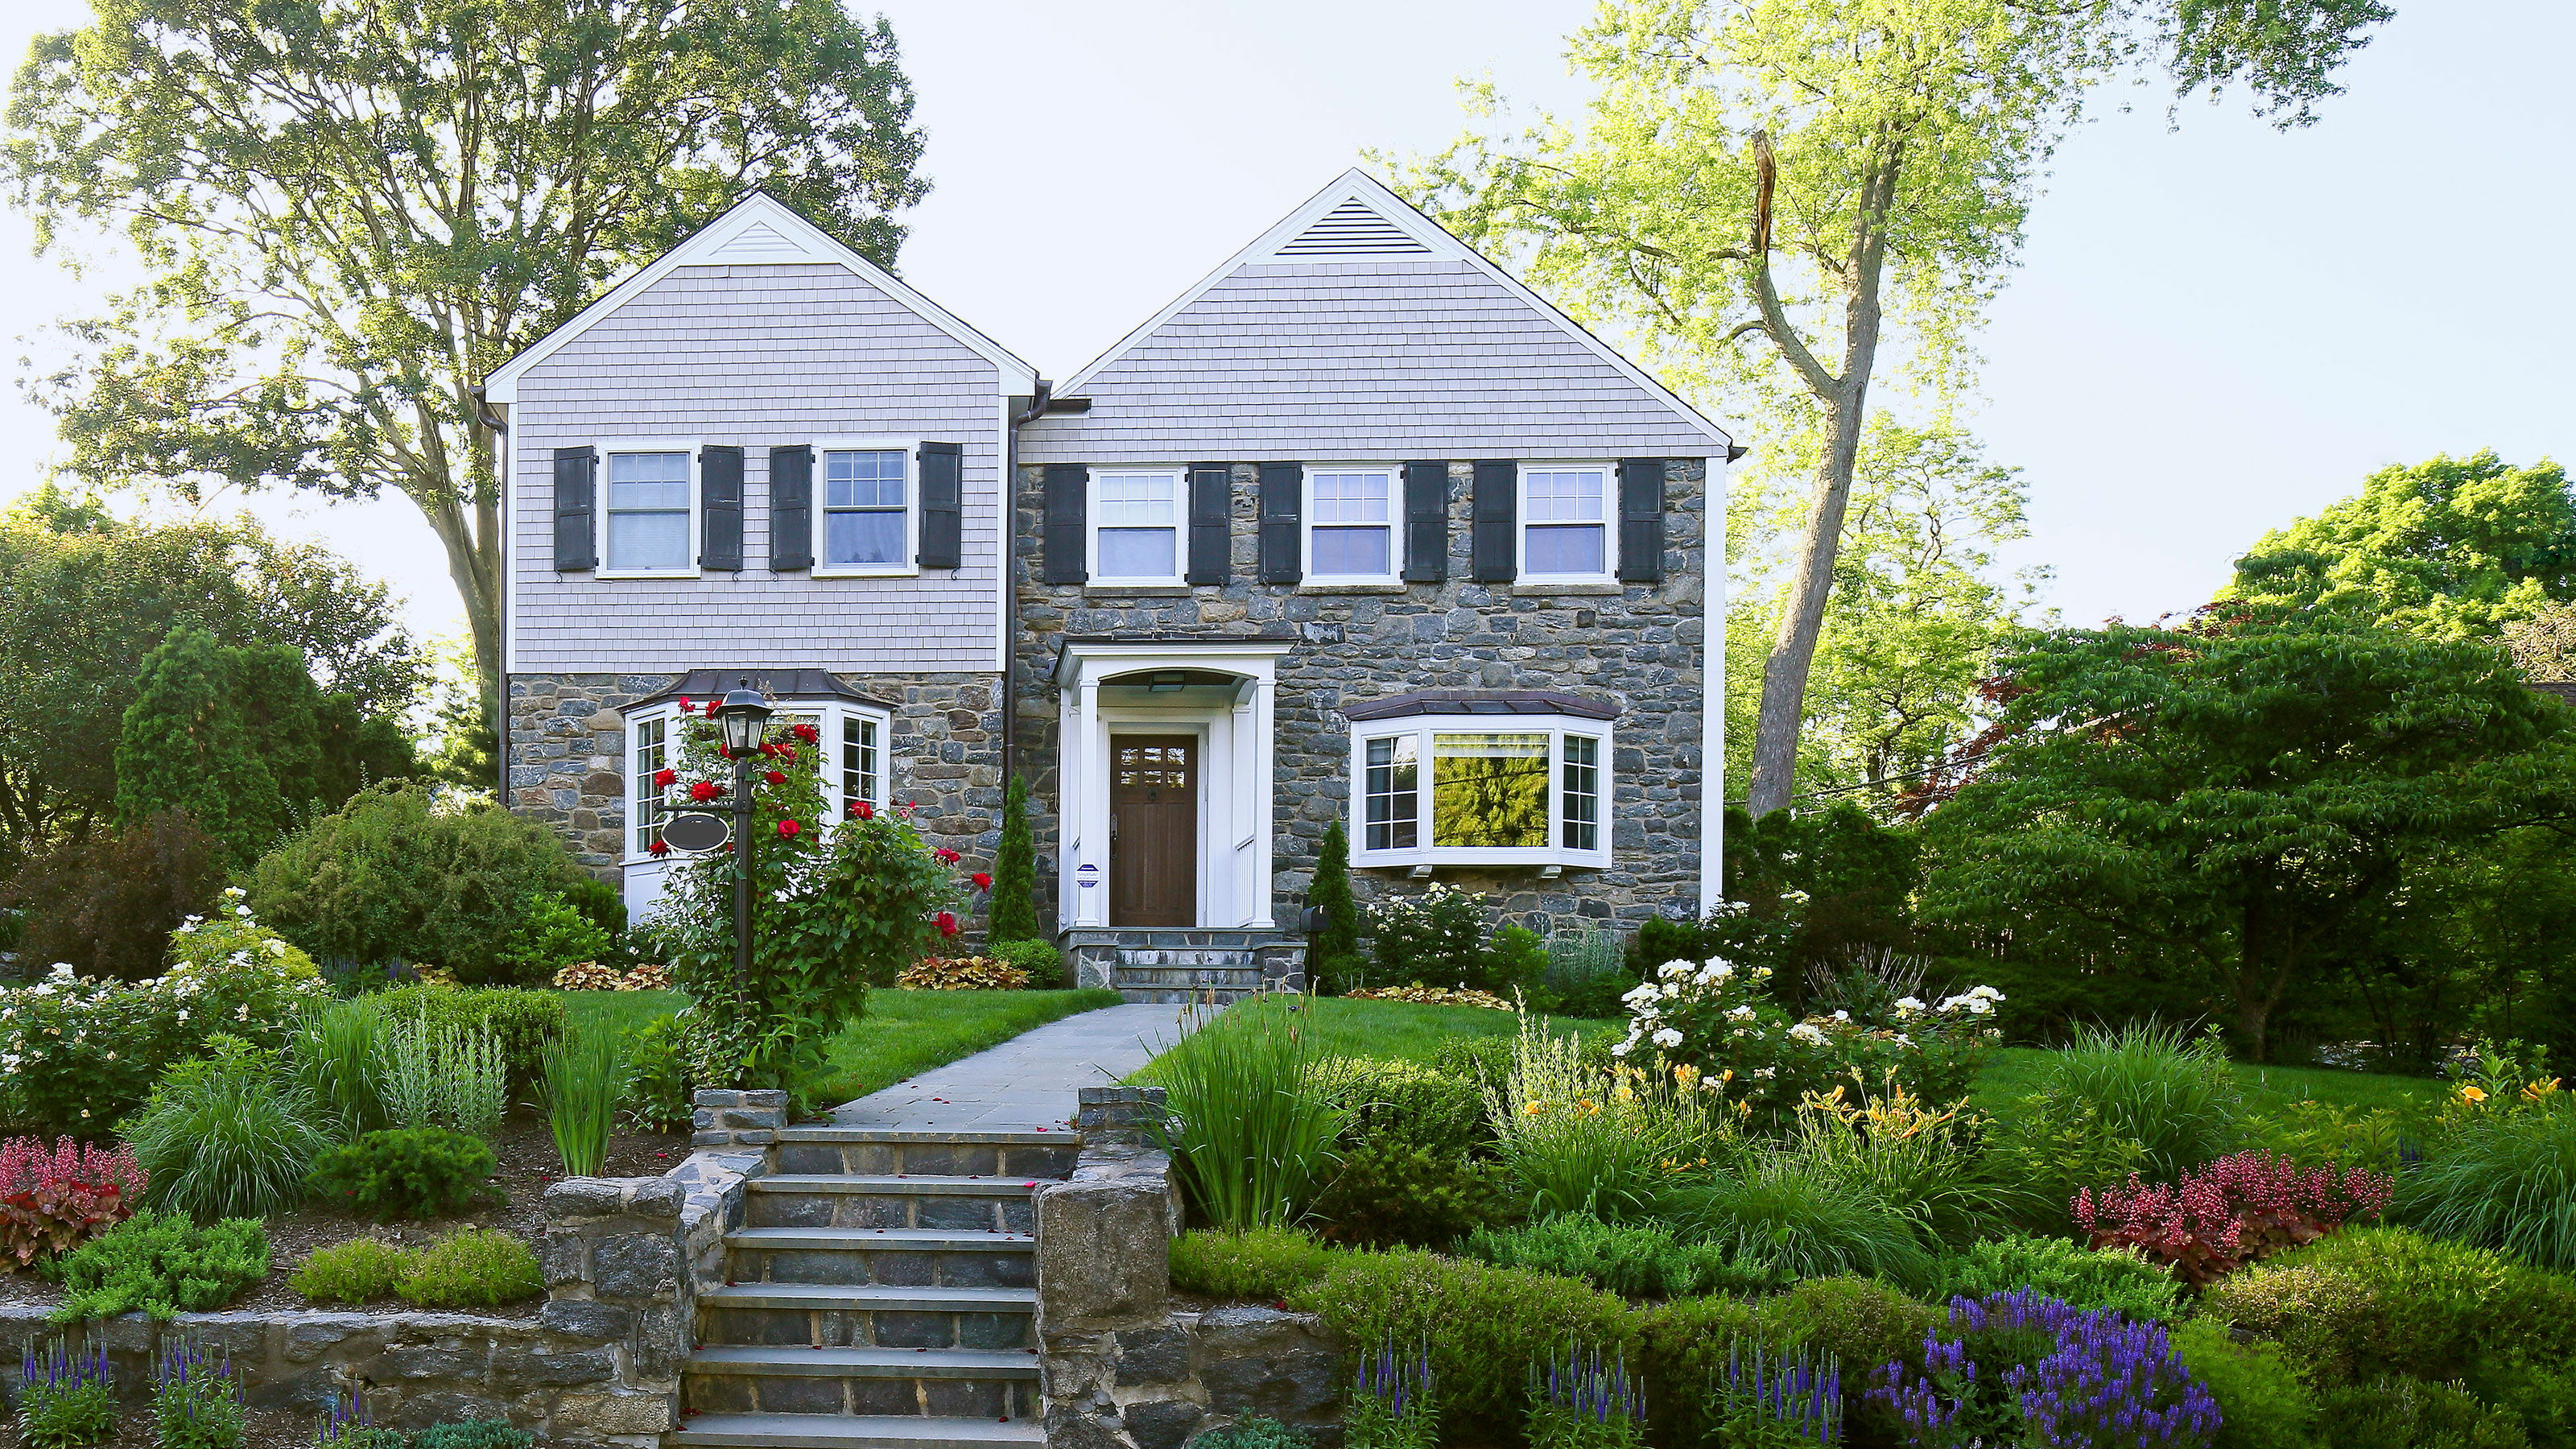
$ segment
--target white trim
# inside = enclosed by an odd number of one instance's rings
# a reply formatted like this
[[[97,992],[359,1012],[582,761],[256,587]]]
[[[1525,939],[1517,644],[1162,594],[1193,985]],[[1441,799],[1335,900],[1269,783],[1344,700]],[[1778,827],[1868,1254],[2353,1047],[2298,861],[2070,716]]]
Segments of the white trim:
[[[1378,869],[1426,866],[1560,866],[1603,869],[1611,866],[1614,828],[1614,722],[1569,715],[1519,715],[1424,714],[1352,723],[1349,753],[1348,822],[1352,867]],[[1445,734],[1539,734],[1548,737],[1547,845],[1539,847],[1447,847],[1433,841],[1436,736]],[[1373,849],[1368,846],[1366,752],[1369,741],[1409,737],[1416,739],[1414,847]],[[1595,849],[1583,850],[1563,846],[1565,739],[1570,735],[1597,740]]]
[[[849,801],[841,789],[842,720],[852,717],[875,722],[879,728],[878,796],[869,802],[876,809],[887,809],[894,796],[895,758],[891,712],[886,708],[838,697],[789,696],[772,701],[776,715],[814,715],[820,735],[818,766],[831,807],[833,825],[846,816]],[[704,718],[703,714],[681,715],[675,697],[621,710],[621,753],[625,817],[621,825],[621,865],[628,869],[667,869],[672,862],[689,858],[678,854],[657,857],[637,849],[634,788],[638,767],[637,725],[658,718],[665,723],[665,767],[677,770],[684,723]]]
[[[1013,415],[1008,398],[997,402],[996,471],[993,566],[996,585],[994,593],[994,671],[1003,674],[1015,667],[1010,651],[1011,591],[1016,588],[1013,521],[1019,480],[1016,474],[1011,419]],[[961,564],[965,557],[964,540],[965,466],[961,455]]]
[[[700,577],[703,546],[703,485],[701,459],[704,443],[699,439],[631,437],[592,441],[597,466],[593,514],[595,567],[591,577],[606,580],[677,579]],[[689,522],[685,567],[657,569],[622,569],[611,566],[608,548],[611,486],[609,460],[612,454],[684,454],[688,463]]]
[[[500,707],[505,717],[495,725],[505,726],[508,703],[507,676],[517,671],[520,642],[519,620],[516,614],[516,538],[519,526],[517,511],[522,504],[519,474],[519,433],[516,416],[508,416],[501,442],[502,462],[499,561],[501,572],[502,648],[503,660],[500,672]],[[505,729],[499,744],[506,760],[510,748]],[[507,809],[514,805],[505,792],[501,804]],[[551,509],[545,523],[552,529]]]
[[[1357,199],[1429,248],[1434,257],[1465,261],[1539,312],[1570,337],[1647,392],[1691,426],[1702,431],[1724,448],[1733,444],[1730,435],[1606,343],[1480,253],[1457,239],[1426,214],[1355,167],[1335,180],[1054,389],[1057,396],[1076,397],[1101,372],[1242,266],[1304,259],[1277,256],[1278,247],[1302,234],[1313,222],[1345,202]]]
[[[1517,463],[1514,499],[1514,584],[1520,585],[1616,585],[1619,578],[1619,477],[1616,463],[1598,460],[1528,460]],[[1531,570],[1527,564],[1526,540],[1531,524],[1526,482],[1533,470],[1565,472],[1582,471],[1598,472],[1602,478],[1603,569],[1598,572],[1544,573]]]
[[[920,440],[877,437],[837,436],[815,438],[810,442],[815,466],[809,511],[809,551],[814,561],[811,573],[814,578],[918,577],[918,533],[921,510],[918,468]],[[827,452],[898,452],[903,460],[904,514],[904,538],[900,561],[894,564],[833,566],[826,561],[825,545]]]
[[[677,245],[627,277],[585,309],[486,376],[485,397],[495,403],[517,402],[517,387],[524,374],[681,266],[693,265],[781,264],[795,261],[839,265],[896,300],[920,318],[997,367],[1000,394],[1035,392],[1036,371],[997,343],[762,192],[753,191]],[[763,228],[772,235],[759,241],[756,258],[719,255],[730,245]]]
[[[1299,532],[1301,588],[1367,585],[1403,587],[1406,517],[1404,503],[1403,464],[1397,463],[1304,464],[1301,485]],[[1387,482],[1388,569],[1379,574],[1321,574],[1313,566],[1312,536],[1317,523],[1313,483],[1318,473],[1372,473],[1384,476]]]
[[[1722,624],[1727,615],[1729,571],[1726,567],[1726,457],[1721,454],[1704,459],[1702,576],[1706,581],[1702,612],[1702,819],[1699,906],[1703,918],[1722,900],[1725,805],[1729,783],[1726,776],[1727,634]]]
[[[1184,586],[1186,581],[1189,514],[1188,473],[1184,466],[1132,466],[1090,469],[1086,482],[1085,559],[1088,587],[1139,587]],[[1172,484],[1173,526],[1173,571],[1167,575],[1107,575],[1100,569],[1098,544],[1102,514],[1099,488],[1104,479],[1142,477],[1166,479]]]

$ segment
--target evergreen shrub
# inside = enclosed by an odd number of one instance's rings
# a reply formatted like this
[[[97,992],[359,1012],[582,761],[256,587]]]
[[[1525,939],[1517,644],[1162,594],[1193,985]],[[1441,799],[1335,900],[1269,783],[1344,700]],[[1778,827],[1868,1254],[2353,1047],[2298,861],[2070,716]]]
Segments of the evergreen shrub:
[[[1494,1264],[1579,1278],[1627,1298],[1671,1298],[1722,1291],[1760,1291],[1771,1286],[1775,1274],[1759,1262],[1741,1262],[1717,1244],[1685,1241],[1668,1225],[1657,1222],[1610,1224],[1585,1214],[1564,1213],[1506,1229],[1478,1228],[1459,1245],[1461,1255]]]
[[[1198,1230],[1171,1240],[1170,1268],[1173,1287],[1181,1292],[1233,1300],[1274,1301],[1324,1276],[1337,1260],[1339,1252],[1316,1241],[1311,1235],[1294,1228],[1270,1226],[1236,1230]]]
[[[435,1308],[489,1307],[529,1298],[544,1292],[545,1284],[535,1257],[526,1244],[508,1233],[478,1228],[464,1228],[423,1249],[397,1292],[413,1306]]]
[[[316,1250],[289,1280],[289,1286],[309,1300],[357,1305],[392,1296],[413,1272],[417,1254],[401,1247],[372,1238],[360,1238]]]
[[[997,944],[1038,939],[1039,933],[1035,898],[1035,846],[1030,824],[1026,782],[1015,773],[1006,790],[988,910],[988,941]]]
[[[2300,1377],[2290,1357],[2273,1344],[2236,1344],[2223,1326],[2205,1319],[2174,1325],[2169,1331],[2173,1354],[2211,1390],[2223,1419],[2211,1449],[2302,1449],[2315,1443],[2318,1408],[2314,1394]]]
[[[612,936],[569,900],[565,891],[544,891],[526,896],[507,937],[494,956],[505,980],[529,987],[546,987],[562,967],[579,963],[603,961],[614,956]]]
[[[2182,1287],[2169,1271],[2132,1250],[2095,1250],[2062,1239],[2016,1236],[1978,1240],[1938,1261],[1932,1282],[1934,1302],[1957,1297],[1980,1298],[2029,1286],[2080,1309],[2116,1309],[2134,1319],[2163,1321],[2180,1316]]]
[[[1338,1158],[1312,1210],[1322,1232],[1334,1241],[1379,1245],[1397,1243],[1442,1246],[1507,1212],[1508,1204],[1489,1161],[1492,1142],[1482,1097],[1473,1079],[1406,1062],[1343,1058],[1327,1064],[1322,1072],[1323,1092],[1349,1114],[1336,1148]]]
[[[321,1154],[311,1167],[311,1187],[315,1196],[380,1221],[402,1218],[424,1219],[451,1216],[504,1201],[503,1193],[488,1182],[496,1167],[494,1149],[475,1137],[441,1127],[388,1129],[364,1134],[354,1142]]]
[[[1028,978],[1028,989],[1055,990],[1065,987],[1062,954],[1055,946],[1042,940],[1020,939],[994,942],[985,949],[987,955],[1025,973]]]
[[[210,1312],[268,1273],[270,1252],[263,1221],[255,1218],[232,1218],[200,1228],[181,1214],[145,1210],[50,1264],[44,1271],[65,1289],[65,1300],[48,1317],[57,1324],[140,1311],[166,1321],[181,1312]]]

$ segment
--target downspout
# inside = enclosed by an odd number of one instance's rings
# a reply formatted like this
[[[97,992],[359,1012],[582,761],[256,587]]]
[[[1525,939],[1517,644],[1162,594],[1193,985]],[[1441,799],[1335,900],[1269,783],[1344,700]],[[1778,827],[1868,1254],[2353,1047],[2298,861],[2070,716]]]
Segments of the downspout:
[[[494,705],[496,801],[505,812],[510,806],[509,761],[506,730],[508,709],[508,591],[505,578],[495,581],[500,587],[495,623],[496,658],[495,663],[496,691]],[[502,533],[495,550],[505,573],[508,565],[509,501],[507,448],[495,448],[496,485],[500,491],[500,505],[495,516]],[[474,385],[469,392],[478,421],[506,443],[509,426],[490,409],[484,385]]]
[[[1002,691],[1003,733],[1002,787],[1007,792],[1016,772],[1018,604],[1017,579],[1017,535],[1018,443],[1020,427],[1046,414],[1052,395],[1052,382],[1038,377],[1026,408],[1010,418],[1002,482],[1002,503],[1006,513],[1002,537],[1001,583],[1005,591],[1005,630]]]

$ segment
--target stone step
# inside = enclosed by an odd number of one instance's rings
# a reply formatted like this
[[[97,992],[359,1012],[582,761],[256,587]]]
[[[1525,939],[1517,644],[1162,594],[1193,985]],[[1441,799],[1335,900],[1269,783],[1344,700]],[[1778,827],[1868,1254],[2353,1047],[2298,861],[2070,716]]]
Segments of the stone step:
[[[1204,987],[1196,988],[1158,987],[1128,985],[1122,982],[1115,987],[1124,1001],[1133,1004],[1187,1005],[1198,1004],[1222,1009],[1239,1000],[1260,994],[1257,989]]]
[[[928,1128],[865,1126],[801,1126],[781,1129],[776,1135],[780,1142],[874,1142],[897,1143],[933,1142],[1049,1146],[1072,1140],[1079,1146],[1079,1135],[1061,1130],[955,1130]]]
[[[1034,1286],[1034,1240],[1031,1235],[984,1230],[750,1228],[726,1234],[728,1277],[737,1284],[788,1283],[903,1286],[1026,1288]]]
[[[1121,947],[1118,951],[1118,963],[1122,969],[1165,969],[1249,971],[1258,974],[1259,966],[1255,953],[1244,950],[1210,949],[1150,949]]]
[[[1046,1438],[1040,1419],[1013,1417],[1007,1423],[988,1418],[707,1413],[684,1420],[685,1427],[664,1437],[665,1446],[737,1446],[741,1449],[993,1449],[997,1446],[1045,1446]]]
[[[1018,1177],[1022,1179],[1060,1180],[1070,1175],[1082,1142],[1073,1132],[942,1133],[873,1128],[803,1128],[782,1130],[771,1162],[776,1173],[807,1176],[895,1176]]]
[[[1033,1289],[874,1285],[736,1283],[697,1294],[700,1345],[904,1349],[1018,1350],[1032,1347],[1036,1295]]]
[[[928,1174],[779,1174],[746,1181],[745,1226],[756,1228],[996,1230],[1009,1233],[1034,1232],[1032,1191],[1047,1178]]]
[[[762,1413],[1001,1418],[1035,1417],[1039,1414],[1038,1359],[1032,1351],[939,1350],[760,1346],[710,1346],[695,1353],[685,1369],[684,1406],[698,1414]]]
[[[1262,978],[1258,967],[1222,968],[1133,966],[1121,963],[1114,974],[1118,986],[1159,987],[1213,987],[1252,990],[1260,988]]]

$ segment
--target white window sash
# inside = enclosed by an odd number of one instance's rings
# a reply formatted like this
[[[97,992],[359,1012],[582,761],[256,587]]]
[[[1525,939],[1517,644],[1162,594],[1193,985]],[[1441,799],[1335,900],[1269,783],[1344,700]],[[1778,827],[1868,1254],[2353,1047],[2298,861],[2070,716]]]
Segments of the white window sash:
[[[592,576],[601,579],[692,578],[700,576],[698,560],[703,533],[703,492],[700,462],[702,440],[691,438],[616,438],[592,443],[599,461],[594,512],[594,555],[600,564]],[[614,514],[632,511],[612,509],[612,456],[650,453],[684,455],[686,463],[688,509],[681,565],[653,568],[617,565],[610,546],[610,521]]]
[[[1525,582],[1603,584],[1616,582],[1618,571],[1618,478],[1615,464],[1599,461],[1542,462],[1526,460],[1519,465],[1515,495],[1514,543],[1516,580]],[[1532,528],[1595,526],[1588,520],[1578,524],[1542,520],[1533,522],[1530,501],[1530,481],[1532,473],[1587,472],[1599,475],[1601,508],[1600,530],[1602,567],[1596,572],[1552,572],[1533,569],[1529,561],[1529,539]]]
[[[1351,755],[1350,819],[1347,825],[1354,866],[1380,868],[1425,865],[1564,865],[1602,868],[1611,864],[1613,828],[1613,732],[1608,722],[1544,716],[1425,715],[1354,728]],[[1443,844],[1434,837],[1439,735],[1541,735],[1547,739],[1546,830],[1542,844],[1534,846],[1474,846]],[[1369,842],[1368,750],[1371,742],[1404,739],[1414,741],[1413,847],[1370,848]],[[1594,741],[1593,846],[1588,849],[1566,846],[1567,741],[1575,737]]]
[[[843,436],[811,439],[813,466],[810,507],[812,574],[821,578],[906,577],[918,576],[920,501],[917,439]],[[829,454],[837,452],[887,452],[901,455],[904,492],[902,542],[895,562],[878,564],[835,564],[828,561],[829,493]]]
[[[1404,514],[1400,468],[1390,464],[1350,464],[1346,465],[1310,465],[1304,470],[1300,536],[1302,581],[1308,584],[1400,584],[1404,561]],[[1380,479],[1388,518],[1382,523],[1340,523],[1321,520],[1316,497],[1319,476],[1369,474]],[[1327,572],[1317,566],[1315,545],[1316,532],[1366,528],[1382,529],[1386,540],[1386,569],[1377,573]]]

